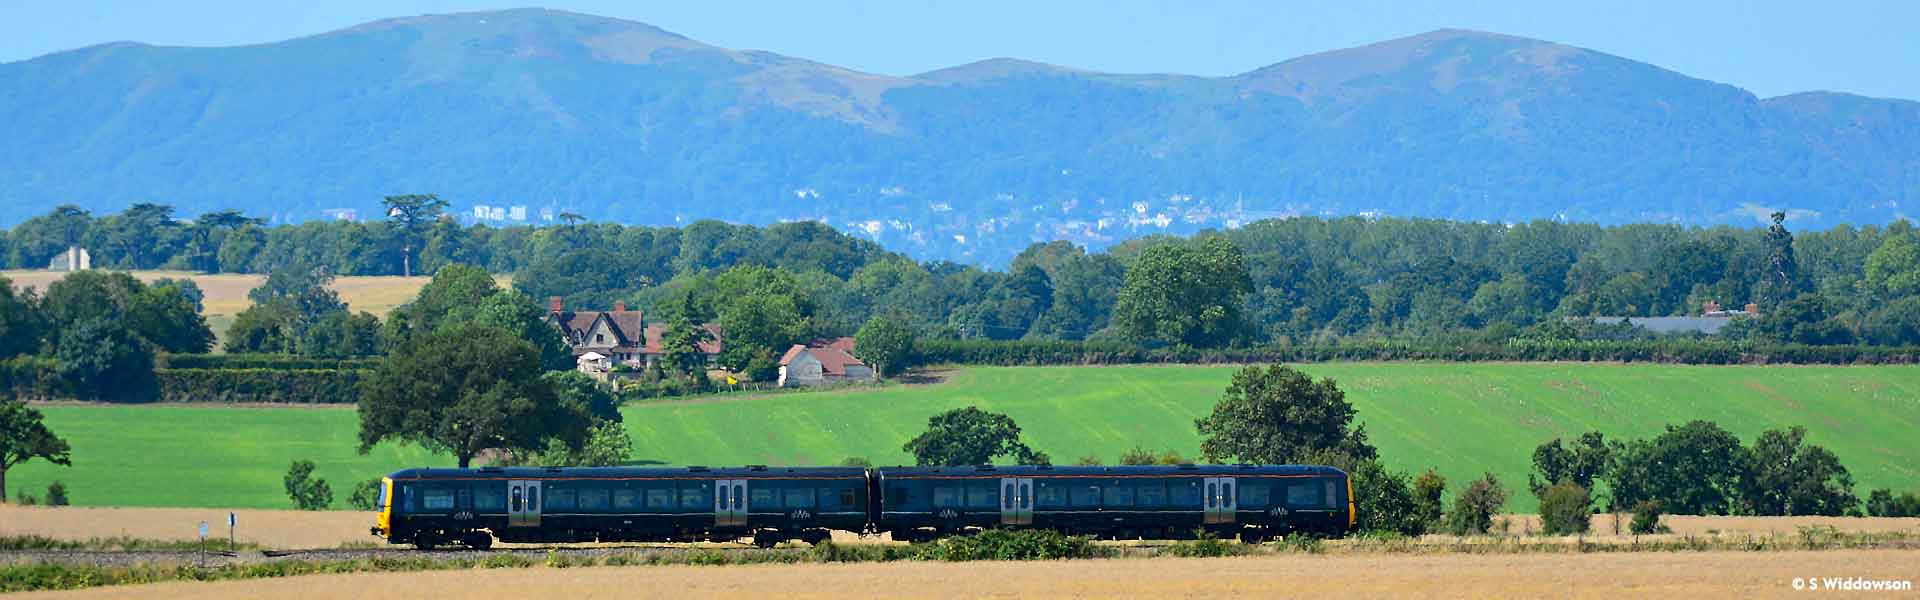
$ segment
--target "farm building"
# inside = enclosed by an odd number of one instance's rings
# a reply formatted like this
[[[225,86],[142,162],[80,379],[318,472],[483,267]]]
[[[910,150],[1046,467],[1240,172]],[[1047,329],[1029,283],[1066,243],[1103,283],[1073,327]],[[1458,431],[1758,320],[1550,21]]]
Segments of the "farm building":
[[[613,311],[571,311],[564,309],[562,298],[554,297],[550,299],[547,322],[560,330],[576,358],[592,353],[601,354],[611,365],[624,364],[635,367],[648,367],[665,353],[661,344],[666,331],[666,324],[647,324],[642,310],[628,310],[625,302],[616,302]],[[717,325],[703,325],[710,335],[711,340],[699,344],[699,351],[710,360],[721,352],[723,346]]]
[[[832,340],[816,340],[808,344],[794,344],[780,359],[778,386],[785,387],[812,386],[851,382],[869,382],[874,380],[873,369],[853,356],[854,338],[840,338]]]

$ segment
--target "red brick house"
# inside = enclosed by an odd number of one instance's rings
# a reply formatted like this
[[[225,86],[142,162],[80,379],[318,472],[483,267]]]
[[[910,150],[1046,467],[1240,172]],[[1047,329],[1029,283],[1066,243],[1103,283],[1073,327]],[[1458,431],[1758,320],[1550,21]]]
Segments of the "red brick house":
[[[566,311],[561,297],[551,297],[549,303],[548,323],[558,328],[569,345],[573,356],[577,358],[590,352],[602,355],[614,364],[625,364],[637,367],[647,367],[664,354],[661,342],[666,330],[666,324],[646,322],[642,310],[628,310],[625,302],[616,302],[612,311]],[[723,346],[717,325],[702,325],[711,335],[711,340],[699,344],[699,350],[710,360],[721,352]]]

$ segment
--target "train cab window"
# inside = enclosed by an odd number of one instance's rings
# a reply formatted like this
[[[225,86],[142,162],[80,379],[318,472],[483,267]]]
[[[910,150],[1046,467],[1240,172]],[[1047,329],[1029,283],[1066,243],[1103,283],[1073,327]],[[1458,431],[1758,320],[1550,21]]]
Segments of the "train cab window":
[[[1246,507],[1264,507],[1269,503],[1270,495],[1270,488],[1268,484],[1262,483],[1242,483],[1240,487],[1239,505]]]
[[[935,487],[933,490],[933,504],[935,508],[945,508],[958,507],[962,505],[962,494],[960,488],[952,487]]]
[[[969,485],[966,489],[966,506],[974,508],[994,508],[998,502],[997,486],[989,483]]]
[[[814,500],[814,488],[790,488],[784,491],[783,504],[784,508],[792,509],[799,508],[813,508],[815,503]]]
[[[663,488],[655,487],[644,490],[644,501],[646,509],[672,509],[675,505],[675,491],[672,487]]]
[[[859,504],[855,488],[848,487],[840,490],[840,503],[842,508],[857,508]]]
[[[762,487],[753,487],[750,493],[750,501],[748,505],[751,508],[765,508],[776,509],[780,507],[778,494],[781,490]]]
[[[1045,484],[1039,484],[1036,505],[1042,508],[1065,507],[1068,503],[1068,495],[1063,487]]]
[[[414,488],[410,485],[401,485],[401,504],[406,511],[411,511],[415,509],[414,500]]]
[[[1196,508],[1201,506],[1202,500],[1198,481],[1175,481],[1168,484],[1169,498],[1169,505],[1176,507],[1189,508]]]
[[[1136,501],[1139,506],[1162,506],[1166,504],[1167,498],[1167,489],[1164,483],[1156,481],[1144,483],[1138,486],[1136,494]]]
[[[1096,506],[1100,503],[1101,495],[1101,487],[1097,485],[1075,485],[1070,488],[1070,497],[1073,507],[1089,507]]]
[[[1130,507],[1134,505],[1135,499],[1135,490],[1131,485],[1113,484],[1104,488],[1104,497],[1101,504],[1111,507]]]
[[[580,489],[578,495],[578,505],[580,510],[591,511],[604,511],[609,508],[610,500],[609,490],[601,488]]]
[[[1322,506],[1332,508],[1338,507],[1342,504],[1337,497],[1336,486],[1334,481],[1330,480],[1323,480],[1323,486],[1324,494]]]
[[[573,510],[576,506],[576,491],[569,489],[561,489],[557,488],[547,490],[546,506],[543,508],[548,511],[562,511]]]
[[[517,513],[522,511],[524,504],[523,491],[521,487],[516,486],[511,489],[510,498],[510,511]]]
[[[472,507],[475,512],[502,512],[505,508],[505,494],[499,487],[483,485],[475,488],[472,493]]]
[[[697,486],[688,486],[680,488],[679,492],[680,498],[680,508],[685,509],[698,509],[703,510],[711,508],[712,503],[707,494],[706,487],[703,483]]]
[[[454,507],[454,496],[451,490],[443,489],[424,489],[421,495],[422,499],[421,504],[424,510],[448,510]]]
[[[375,505],[376,508],[385,508],[388,504],[389,498],[388,496],[390,484],[383,484],[378,487],[378,494]]]
[[[1321,486],[1316,482],[1300,482],[1288,484],[1286,502],[1289,507],[1320,507]]]
[[[641,495],[639,490],[629,489],[617,489],[612,491],[612,508],[619,510],[628,510],[641,508]]]

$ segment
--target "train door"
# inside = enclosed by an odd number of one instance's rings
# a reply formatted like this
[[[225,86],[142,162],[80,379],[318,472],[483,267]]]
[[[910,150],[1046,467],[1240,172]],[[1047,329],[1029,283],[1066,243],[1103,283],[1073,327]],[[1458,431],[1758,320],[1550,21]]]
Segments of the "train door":
[[[715,510],[715,525],[719,527],[743,527],[747,525],[747,480],[735,479],[733,480],[716,480],[714,492]]]
[[[1031,525],[1033,521],[1033,480],[1029,478],[1001,478],[1000,483],[1001,516],[1003,525]]]
[[[526,480],[509,480],[508,485],[508,527],[537,527],[541,524],[542,486],[540,481]]]
[[[1203,522],[1207,524],[1235,523],[1237,506],[1234,477],[1204,478],[1203,497],[1204,515]]]

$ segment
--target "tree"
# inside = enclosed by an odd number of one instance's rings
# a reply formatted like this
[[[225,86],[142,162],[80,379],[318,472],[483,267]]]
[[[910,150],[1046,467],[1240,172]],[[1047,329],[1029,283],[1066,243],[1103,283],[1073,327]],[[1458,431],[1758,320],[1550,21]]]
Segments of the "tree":
[[[1584,434],[1570,447],[1563,446],[1560,437],[1537,447],[1533,454],[1534,472],[1529,474],[1528,481],[1529,489],[1538,497],[1542,497],[1548,488],[1557,483],[1570,482],[1585,490],[1591,490],[1595,479],[1603,474],[1611,458],[1611,449],[1601,432],[1589,432]]]
[[[328,482],[324,479],[311,477],[316,466],[311,460],[296,460],[291,463],[289,471],[283,479],[284,489],[296,508],[300,510],[326,510],[331,503],[333,496]]]
[[[1896,496],[1891,489],[1884,488],[1872,490],[1866,503],[1866,511],[1868,515],[1879,517],[1913,517],[1920,516],[1920,495],[1913,492],[1902,493]]]
[[[1363,460],[1377,459],[1377,452],[1366,440],[1364,425],[1350,428],[1355,412],[1332,379],[1315,381],[1300,371],[1281,365],[1265,367],[1249,366],[1238,371],[1209,416],[1195,421],[1202,439],[1202,456],[1214,461],[1234,459],[1247,463],[1268,464],[1287,464],[1315,451],[1335,451]]]
[[[1767,251],[1766,266],[1763,277],[1756,287],[1757,301],[1764,310],[1771,310],[1799,295],[1801,288],[1797,259],[1795,255],[1793,235],[1784,226],[1785,212],[1774,212],[1771,216],[1772,223],[1765,235],[1765,246]]]
[[[585,413],[600,421],[620,423],[623,418],[619,411],[619,400],[598,382],[591,377],[576,370],[546,372],[542,377],[554,390],[558,401]]]
[[[1222,237],[1210,237],[1197,250],[1183,245],[1166,244],[1150,247],[1127,273],[1114,307],[1113,322],[1122,334],[1132,338],[1201,347],[1221,346],[1241,339],[1248,333],[1242,297],[1252,291],[1252,284],[1240,250]]]
[[[1586,488],[1568,480],[1548,487],[1538,493],[1540,500],[1540,512],[1545,532],[1549,535],[1585,534],[1590,530],[1591,499]]]
[[[991,464],[994,457],[1011,456],[1021,464],[1045,464],[1049,462],[1045,454],[1035,451],[1021,440],[1021,428],[1007,415],[988,412],[971,406],[942,413],[929,418],[927,430],[904,445],[902,449],[914,456],[919,466],[963,466]]]
[[[1123,465],[1151,465],[1156,464],[1159,455],[1153,451],[1143,447],[1135,447],[1123,452],[1118,459],[1118,464]]]
[[[40,310],[38,299],[30,287],[16,292],[11,280],[0,275],[0,359],[26,354],[38,353],[46,332],[46,324]]]
[[[403,276],[412,276],[411,267],[411,257],[413,250],[425,244],[424,234],[433,223],[439,220],[443,210],[448,206],[448,202],[437,197],[437,195],[411,195],[389,196],[383,200],[389,219],[399,225],[397,232],[402,246]]]
[[[438,329],[389,356],[364,384],[359,406],[361,421],[359,452],[364,453],[383,440],[410,442],[455,456],[461,468],[468,467],[475,456],[487,449],[527,451],[546,448],[550,439],[560,439],[570,447],[579,447],[594,419],[589,412],[573,404],[561,402],[551,384],[541,378],[539,353],[532,344],[507,331],[472,323]]]
[[[632,453],[631,439],[625,429],[616,421],[602,420],[597,422],[588,433],[585,441],[577,449],[569,447],[559,439],[550,440],[546,449],[538,452],[513,453],[499,463],[503,466],[575,466],[579,467],[596,466],[600,467],[624,465],[629,461]]]
[[[382,479],[377,477],[364,480],[356,484],[348,500],[350,505],[361,510],[373,510],[378,508],[379,495],[382,484]]]
[[[895,374],[910,361],[914,351],[915,339],[912,328],[901,315],[886,313],[872,318],[857,332],[855,341],[858,358],[875,368],[875,376],[883,378]]]
[[[1754,325],[1754,335],[1767,341],[1816,345],[1849,344],[1853,342],[1852,332],[1832,318],[1827,302],[1819,294],[1808,293],[1776,306],[1774,310],[1763,314]]]
[[[848,467],[872,467],[873,463],[867,458],[855,456],[849,456],[841,461],[838,465]]]
[[[150,345],[112,317],[100,317],[81,321],[72,327],[68,336],[70,340],[86,340],[86,343],[63,343],[57,352],[58,373],[78,398],[92,400],[145,401],[157,393],[153,364],[153,351]]]
[[[1770,430],[1763,432],[1746,452],[1740,487],[1745,510],[1751,514],[1770,516],[1791,516],[1812,515],[1839,516],[1858,506],[1859,500],[1852,491],[1853,478],[1832,452],[1820,446],[1804,444],[1806,429],[1796,426],[1785,430]]]
[[[1437,529],[1445,523],[1442,522],[1446,479],[1433,470],[1429,469],[1413,479],[1412,498],[1414,505],[1414,519],[1428,529]]]
[[[1612,461],[1602,479],[1609,485],[1611,510],[1625,510],[1643,501],[1658,501],[1664,510],[1680,514],[1706,515],[1727,513],[1738,498],[1745,454],[1738,439],[1712,422],[1696,420],[1679,427],[1669,425],[1664,433],[1650,440],[1637,440],[1614,448]]]
[[[1333,466],[1349,474],[1356,512],[1356,528],[1361,531],[1380,532],[1393,532],[1410,536],[1422,535],[1428,528],[1428,522],[1423,520],[1419,513],[1418,500],[1409,488],[1408,477],[1405,473],[1389,470],[1376,459],[1358,459],[1338,451],[1320,450],[1301,458],[1303,463]]]
[[[1864,263],[1864,283],[1867,289],[1884,301],[1888,301],[1920,295],[1920,240],[1912,233],[1901,233],[1887,236],[1875,250],[1868,255]]]
[[[5,477],[8,470],[22,463],[37,458],[62,466],[70,466],[70,446],[42,423],[43,415],[22,401],[0,401],[0,502],[5,502]]]
[[[1503,509],[1509,494],[1492,473],[1486,473],[1483,478],[1472,481],[1456,498],[1453,508],[1447,515],[1449,528],[1454,535],[1468,535],[1485,533],[1490,530],[1493,516]]]
[[[47,489],[46,504],[49,506],[66,506],[70,505],[70,500],[66,486],[63,482],[57,481],[50,483]]]

